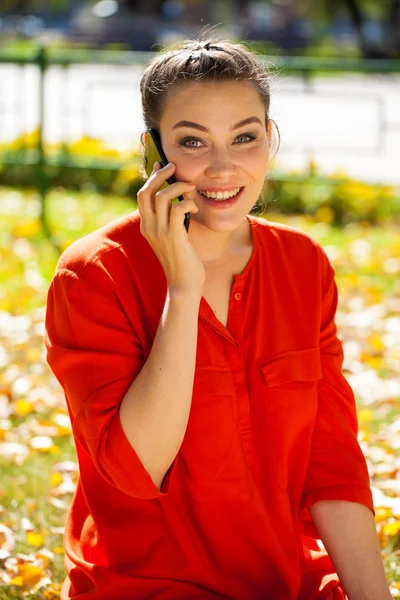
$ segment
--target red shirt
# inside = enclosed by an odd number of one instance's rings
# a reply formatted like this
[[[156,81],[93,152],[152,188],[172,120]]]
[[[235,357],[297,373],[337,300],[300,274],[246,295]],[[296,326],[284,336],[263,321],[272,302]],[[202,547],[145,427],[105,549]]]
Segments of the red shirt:
[[[310,236],[293,228],[248,215],[253,238],[253,253],[243,272],[233,278],[227,329],[218,320],[203,297],[199,309],[197,356],[191,410],[184,441],[159,491],[124,434],[118,413],[122,398],[149,355],[168,291],[162,267],[140,230],[140,217],[136,211],[73,243],[62,255],[48,293],[45,342],[48,350],[48,362],[64,390],[70,414],[81,474],[66,522],[65,539],[67,577],[60,597],[105,600],[161,599],[306,600],[346,598],[328,556],[318,548],[308,507],[320,500],[339,499],[361,503],[373,509],[367,466],[358,443],[354,394],[342,373],[343,352],[334,321],[338,301],[334,270],[321,246]]]

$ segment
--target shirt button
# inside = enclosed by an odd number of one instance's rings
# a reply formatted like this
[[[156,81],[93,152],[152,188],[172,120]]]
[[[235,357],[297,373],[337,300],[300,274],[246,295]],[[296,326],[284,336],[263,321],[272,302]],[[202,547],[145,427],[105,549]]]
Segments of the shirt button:
[[[235,299],[235,300],[239,301],[241,299],[242,295],[241,293],[235,293],[234,297]]]

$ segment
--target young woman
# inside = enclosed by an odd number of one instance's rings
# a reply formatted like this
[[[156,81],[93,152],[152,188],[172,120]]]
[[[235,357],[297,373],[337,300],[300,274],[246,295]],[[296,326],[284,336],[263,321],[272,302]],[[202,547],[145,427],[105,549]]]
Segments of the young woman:
[[[79,461],[80,477],[65,525],[66,573],[61,599],[111,600],[158,599],[302,600],[333,599],[384,600],[390,598],[376,535],[367,467],[358,443],[354,395],[341,371],[344,352],[334,322],[338,296],[334,270],[321,246],[306,233],[249,214],[259,198],[268,169],[274,128],[269,116],[269,75],[251,52],[237,44],[199,40],[158,55],[148,66],[141,83],[145,126],[158,130],[169,165],[161,169],[159,163],[138,194],[138,210],[73,243],[61,257],[48,294],[45,340],[49,364],[65,391]],[[159,190],[173,173],[178,182]],[[184,214],[192,213],[189,231],[184,228]],[[327,553],[315,540],[322,539]],[[180,194],[184,201],[171,203]]]

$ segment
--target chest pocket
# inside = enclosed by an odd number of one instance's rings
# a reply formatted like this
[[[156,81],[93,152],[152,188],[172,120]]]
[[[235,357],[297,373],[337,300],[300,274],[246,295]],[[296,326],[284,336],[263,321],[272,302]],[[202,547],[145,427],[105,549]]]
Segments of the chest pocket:
[[[319,347],[287,352],[272,358],[266,363],[259,365],[263,375],[264,391],[264,397],[268,426],[268,434],[277,482],[281,490],[286,491],[291,477],[298,479],[305,471],[318,404],[318,380],[322,377]]]
[[[251,488],[237,426],[236,405],[236,397],[229,370],[222,367],[212,366],[202,366],[196,368],[193,391],[191,410],[185,435],[180,451],[180,462],[184,477],[184,483],[199,502],[228,501],[242,500],[251,497]]]

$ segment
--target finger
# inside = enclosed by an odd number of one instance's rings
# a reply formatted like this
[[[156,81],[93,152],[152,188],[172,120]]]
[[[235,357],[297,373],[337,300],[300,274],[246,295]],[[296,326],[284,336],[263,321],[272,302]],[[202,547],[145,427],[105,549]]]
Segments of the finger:
[[[190,182],[179,181],[172,184],[167,185],[162,189],[158,191],[155,195],[158,199],[162,199],[167,198],[170,200],[174,200],[184,193],[188,193],[191,191],[195,190],[196,186]]]
[[[153,166],[153,168],[151,174],[151,175],[160,169],[161,165],[159,162],[155,162]]]
[[[152,173],[145,183],[143,187],[147,190],[148,189],[153,194],[155,194],[165,181],[170,177],[171,177],[175,170],[175,164],[170,163],[165,167],[159,168]],[[159,162],[154,164],[160,164]]]
[[[154,162],[152,174],[147,180],[137,194],[137,198],[140,217],[143,222],[144,229],[154,228],[155,212],[153,205],[153,196],[156,190],[152,191],[152,187],[148,184],[154,176],[160,170],[161,166],[160,162]],[[157,190],[162,185],[162,181],[159,181]]]
[[[192,192],[197,187],[187,182],[177,182],[158,192],[155,197],[155,208],[157,219],[157,230],[161,233],[165,233],[169,228],[170,215],[172,204],[172,200],[182,195]]]
[[[169,225],[172,234],[182,233],[183,232],[187,233],[184,226],[184,215],[187,213],[195,214],[200,210],[192,199],[187,198],[182,201],[172,205],[171,208]]]
[[[137,201],[139,213],[141,221],[142,229],[147,232],[149,228],[154,226],[155,215],[154,214],[148,192],[144,189],[144,185],[137,194]]]

